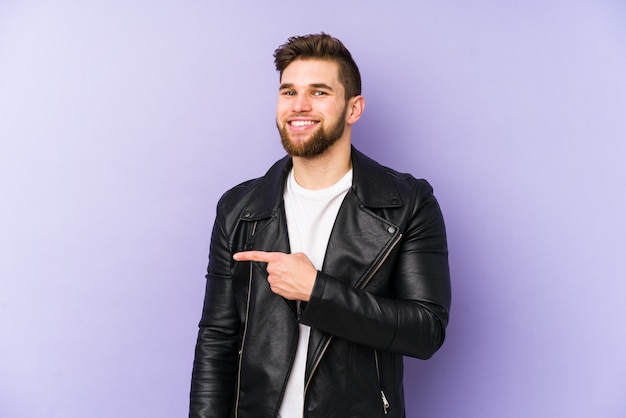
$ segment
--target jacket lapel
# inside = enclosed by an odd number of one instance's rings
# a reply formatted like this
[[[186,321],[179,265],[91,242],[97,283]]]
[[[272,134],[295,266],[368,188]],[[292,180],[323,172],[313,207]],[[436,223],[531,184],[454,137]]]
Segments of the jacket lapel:
[[[323,272],[343,281],[347,285],[353,287],[359,287],[368,276],[370,271],[377,265],[377,261],[382,257],[383,251],[390,243],[396,235],[397,227],[388,223],[376,216],[361,204],[355,194],[351,192],[346,197],[338,214],[328,245],[324,262]]]

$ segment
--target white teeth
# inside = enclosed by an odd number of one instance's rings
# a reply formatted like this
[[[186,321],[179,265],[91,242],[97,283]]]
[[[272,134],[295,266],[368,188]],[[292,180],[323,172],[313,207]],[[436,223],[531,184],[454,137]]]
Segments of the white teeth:
[[[291,124],[292,126],[297,127],[301,127],[309,125],[312,125],[316,122],[312,121],[292,121]]]

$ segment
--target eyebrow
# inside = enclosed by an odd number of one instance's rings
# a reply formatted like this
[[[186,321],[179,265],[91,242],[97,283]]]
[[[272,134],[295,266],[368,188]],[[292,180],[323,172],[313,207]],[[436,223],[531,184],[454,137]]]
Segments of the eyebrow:
[[[332,87],[324,83],[313,83],[308,86],[310,87],[320,89],[325,89],[330,91],[334,91]],[[284,83],[280,85],[279,90],[290,89],[294,87],[293,83]]]

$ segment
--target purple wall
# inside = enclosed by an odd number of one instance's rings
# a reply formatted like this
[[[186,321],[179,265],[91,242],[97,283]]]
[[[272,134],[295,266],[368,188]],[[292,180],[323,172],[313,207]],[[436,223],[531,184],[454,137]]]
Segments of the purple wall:
[[[272,51],[290,35],[324,31],[343,39],[361,66],[368,109],[356,130],[355,145],[381,162],[430,180],[442,205],[449,230],[454,299],[448,341],[430,362],[407,360],[406,390],[410,417],[445,418],[626,417],[626,260],[626,4],[612,0],[564,1],[385,2],[319,0],[311,2],[89,1],[3,1],[0,9],[0,416],[14,418],[185,417],[194,342],[201,307],[208,242],[216,201],[224,190],[245,179],[260,175],[283,153],[273,123],[277,78],[272,66]]]

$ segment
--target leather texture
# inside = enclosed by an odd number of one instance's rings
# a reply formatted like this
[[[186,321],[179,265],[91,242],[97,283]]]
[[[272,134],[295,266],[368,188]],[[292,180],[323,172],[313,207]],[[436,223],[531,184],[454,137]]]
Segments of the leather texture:
[[[310,301],[296,310],[296,302],[286,300],[269,290],[265,263],[233,262],[232,255],[241,250],[290,251],[282,196],[286,177],[292,165],[289,156],[279,160],[263,177],[243,183],[227,192],[219,202],[211,242],[205,297],[193,367],[189,416],[194,418],[223,417],[255,418],[276,417],[296,350],[299,321],[311,327],[306,372],[304,418],[353,417],[405,417],[402,355],[429,359],[443,343],[449,315],[451,295],[445,227],[440,208],[427,182],[382,166],[352,148],[353,185],[343,201],[330,237],[323,268],[318,274]]]

